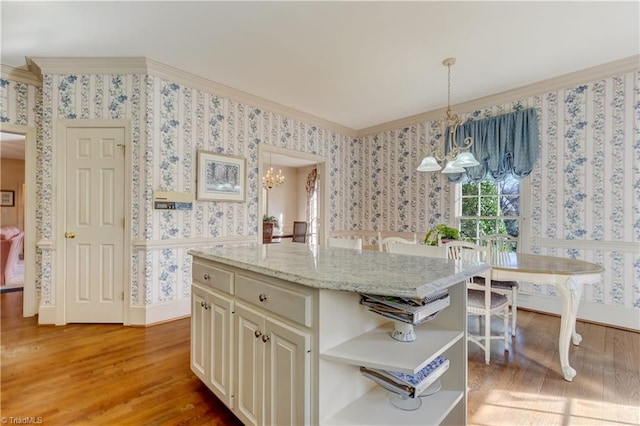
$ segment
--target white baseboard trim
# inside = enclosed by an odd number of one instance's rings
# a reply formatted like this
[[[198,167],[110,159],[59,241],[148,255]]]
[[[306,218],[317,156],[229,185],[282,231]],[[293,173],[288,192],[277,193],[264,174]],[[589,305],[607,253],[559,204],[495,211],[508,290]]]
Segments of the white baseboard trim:
[[[130,325],[134,326],[138,326],[142,325],[146,326],[164,322],[188,316],[191,314],[191,298],[186,298],[168,302],[163,302],[158,304],[145,306],[135,306],[131,308],[130,315]]]
[[[50,305],[43,306],[39,306],[38,315],[38,325],[52,324],[56,324],[57,312],[56,306]]]
[[[640,331],[640,310],[632,308],[591,303],[592,302],[581,301],[578,310],[577,318],[583,320],[632,330],[636,331]],[[561,314],[562,309],[561,298],[523,293],[518,292],[518,306],[527,309],[559,315]]]

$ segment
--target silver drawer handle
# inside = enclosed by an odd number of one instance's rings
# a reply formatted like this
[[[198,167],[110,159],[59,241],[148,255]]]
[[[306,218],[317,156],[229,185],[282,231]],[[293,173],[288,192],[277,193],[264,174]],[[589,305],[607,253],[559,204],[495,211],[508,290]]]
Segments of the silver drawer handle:
[[[259,300],[262,302],[266,301],[267,300],[267,296],[264,294],[260,294],[259,296]]]
[[[257,329],[254,333],[255,337],[258,338],[262,335],[262,332],[258,330]]]
[[[204,280],[208,280],[210,279],[210,275],[209,274],[205,274],[204,276]]]
[[[265,343],[269,341],[270,340],[270,336],[268,335],[263,335],[262,337],[262,341]]]

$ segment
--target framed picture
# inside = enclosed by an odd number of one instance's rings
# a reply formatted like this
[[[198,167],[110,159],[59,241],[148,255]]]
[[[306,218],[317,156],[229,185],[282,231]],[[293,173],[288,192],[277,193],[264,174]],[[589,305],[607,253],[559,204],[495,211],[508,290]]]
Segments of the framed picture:
[[[234,201],[245,202],[246,180],[246,159],[241,157],[213,152],[208,151],[198,150],[197,158],[196,199],[210,201]]]
[[[10,190],[1,190],[0,197],[0,206],[5,207],[11,207],[15,206],[15,192]]]

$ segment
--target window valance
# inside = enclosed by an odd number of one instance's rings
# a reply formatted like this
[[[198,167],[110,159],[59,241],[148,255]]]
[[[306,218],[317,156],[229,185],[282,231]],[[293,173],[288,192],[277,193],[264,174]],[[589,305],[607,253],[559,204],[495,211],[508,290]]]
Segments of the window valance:
[[[470,150],[481,165],[466,168],[466,173],[448,175],[451,182],[468,182],[477,183],[484,179],[488,172],[496,181],[501,181],[509,174],[518,179],[522,179],[530,174],[538,158],[539,150],[539,141],[537,112],[534,108],[530,108],[480,120],[466,122],[457,129],[456,143],[461,144],[465,137],[472,137],[474,142]]]

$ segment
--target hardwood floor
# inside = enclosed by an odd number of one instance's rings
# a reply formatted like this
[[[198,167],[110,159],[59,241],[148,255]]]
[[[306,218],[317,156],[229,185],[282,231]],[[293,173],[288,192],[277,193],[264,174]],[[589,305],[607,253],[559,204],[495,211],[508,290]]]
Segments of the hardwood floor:
[[[189,370],[189,318],[145,328],[97,324],[73,324],[65,326],[38,326],[36,318],[22,318],[22,291],[0,294],[1,323],[1,416],[11,425],[28,416],[49,425],[240,425],[238,421]],[[561,377],[557,347],[559,318],[521,310],[518,316],[518,331],[510,352],[505,354],[499,340],[492,343],[491,365],[484,364],[482,351],[474,345],[469,345],[468,420],[471,425],[516,425],[533,424],[556,425],[636,425],[640,423],[640,334],[581,322],[577,326],[584,339],[580,346],[571,348],[570,361],[579,373],[572,383],[566,381]],[[496,323],[494,327],[497,331],[502,324]]]

